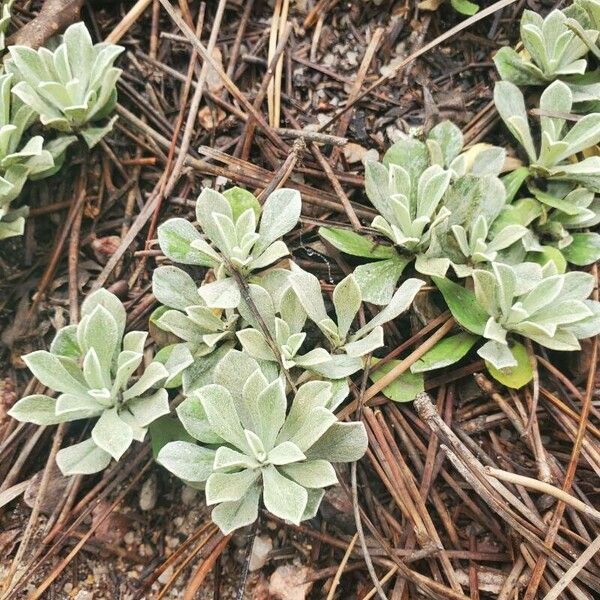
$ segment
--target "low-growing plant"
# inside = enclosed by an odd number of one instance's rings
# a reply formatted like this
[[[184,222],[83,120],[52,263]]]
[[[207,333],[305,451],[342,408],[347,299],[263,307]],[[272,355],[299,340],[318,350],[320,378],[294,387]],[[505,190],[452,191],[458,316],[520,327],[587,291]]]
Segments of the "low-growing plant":
[[[15,75],[17,82],[12,91],[17,96],[37,114],[43,126],[64,133],[78,133],[90,148],[97,144],[112,128],[116,117],[111,118],[106,125],[98,125],[99,121],[106,120],[115,107],[117,99],[116,83],[122,71],[112,65],[125,48],[113,44],[103,43],[94,44],[84,23],[80,22],[69,26],[62,37],[62,41],[53,52],[45,47],[35,50],[25,46],[9,46],[10,59],[6,66],[7,70]]]
[[[159,245],[164,254],[174,262],[183,264],[210,267],[214,270],[216,281],[204,284],[197,291],[208,308],[235,309],[239,304],[243,294],[236,276],[246,281],[250,274],[265,269],[289,254],[288,248],[280,238],[294,228],[299,219],[301,205],[300,194],[295,190],[283,188],[271,193],[262,207],[252,194],[239,188],[233,188],[221,194],[205,187],[196,201],[196,217],[204,236],[188,221],[180,218],[170,219],[158,228]]]
[[[22,234],[28,209],[23,206],[15,209],[10,206],[18,197],[28,179],[37,179],[51,175],[59,169],[63,162],[66,149],[75,139],[68,136],[45,145],[43,136],[35,136],[25,139],[25,133],[35,120],[35,113],[16,98],[11,97],[12,74],[0,75],[0,240]]]
[[[588,156],[580,160],[575,160],[577,154],[594,147],[600,140],[600,113],[593,113],[581,116],[569,130],[566,118],[572,106],[572,94],[567,85],[560,81],[556,81],[545,89],[540,98],[541,143],[538,153],[529,127],[523,95],[516,86],[508,82],[499,82],[496,86],[494,95],[498,112],[511,132],[524,148],[529,160],[529,179],[527,183],[532,199],[520,199],[505,209],[498,223],[517,223],[530,228],[531,234],[523,237],[525,251],[543,252],[544,243],[553,246],[560,250],[565,260],[579,265],[590,264],[600,257],[600,235],[592,232],[573,233],[574,230],[592,227],[600,221],[600,204],[593,195],[600,190],[600,156]],[[522,255],[513,257],[515,261],[524,259]],[[542,186],[538,181],[546,180]]]
[[[496,369],[501,371],[517,367],[518,361],[511,349],[511,339],[509,334],[524,337],[550,349],[567,351],[578,350],[580,346],[578,340],[596,335],[600,332],[600,303],[589,298],[594,286],[594,276],[581,272],[557,273],[554,262],[550,261],[542,267],[536,263],[525,263],[513,266],[494,262],[490,270],[475,270],[473,276],[474,291],[442,278],[433,278],[455,319],[465,329],[488,340],[478,351],[479,355]]]
[[[149,423],[169,412],[168,392],[163,387],[191,361],[191,356],[172,365],[171,371],[155,360],[142,369],[147,332],[133,331],[124,334],[126,317],[125,308],[116,296],[106,290],[100,289],[86,298],[82,305],[80,324],[67,326],[58,331],[49,351],[35,351],[22,358],[41,384],[59,393],[57,399],[43,393],[26,396],[12,407],[9,414],[19,420],[45,426],[87,418],[99,417],[92,429],[91,438],[59,451],[56,458],[58,466],[65,475],[94,473],[107,467],[111,459],[119,460],[134,440],[143,441]],[[142,368],[138,377],[134,375]]]
[[[598,81],[589,81],[584,77],[588,64],[585,58],[590,50],[590,44],[595,44],[599,34],[586,17],[586,13],[581,7],[573,6],[570,11],[553,10],[544,18],[532,10],[525,10],[522,15],[520,25],[520,35],[525,50],[518,52],[509,47],[502,47],[493,58],[501,78],[519,86],[528,85],[546,86],[557,79],[563,80],[571,89],[575,103],[600,99],[600,86]],[[585,41],[574,29],[576,22],[570,15],[577,17],[584,22],[584,31]]]
[[[449,236],[455,227],[470,227],[482,216],[488,226],[505,205],[506,191],[497,175],[503,166],[505,154],[502,149],[487,145],[479,145],[462,153],[463,139],[460,129],[448,122],[443,122],[432,129],[424,142],[409,137],[394,144],[386,153],[382,163],[368,162],[365,171],[365,188],[368,197],[379,213],[370,226],[394,245],[380,245],[357,233],[337,228],[320,228],[320,234],[330,243],[345,253],[373,260],[355,268],[354,275],[361,289],[363,300],[377,304],[388,304],[404,268],[414,260],[415,270],[425,275],[444,276],[452,263],[449,245],[460,250]],[[461,260],[461,253],[454,251],[454,260]],[[471,258],[471,251],[465,261]]]
[[[225,535],[257,520],[261,497],[267,510],[278,517],[295,524],[315,516],[324,494],[324,488],[337,483],[336,473],[331,463],[356,461],[362,457],[367,447],[366,431],[362,423],[340,423],[332,412],[343,398],[334,399],[331,382],[309,381],[297,389],[288,412],[284,379],[279,375],[270,381],[262,371],[258,363],[244,353],[232,350],[222,359],[214,373],[214,384],[202,387],[180,405],[177,411],[186,431],[201,444],[182,441],[169,442],[160,451],[156,460],[184,481],[205,487],[207,505],[216,505],[212,512],[212,518]]]

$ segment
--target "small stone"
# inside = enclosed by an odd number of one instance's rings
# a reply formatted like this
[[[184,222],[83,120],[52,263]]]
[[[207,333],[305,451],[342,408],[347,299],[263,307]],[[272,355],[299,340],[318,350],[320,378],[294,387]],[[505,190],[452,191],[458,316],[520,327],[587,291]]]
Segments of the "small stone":
[[[192,505],[196,500],[198,494],[198,490],[186,485],[184,485],[182,489],[181,496],[182,503],[187,506]]]
[[[77,594],[74,599],[75,600],[93,600],[93,596],[92,592],[84,590],[80,590]]]
[[[298,566],[291,564],[279,566],[273,573],[270,578],[269,585],[269,593],[276,598],[283,600],[304,600],[314,584],[306,581],[312,570],[304,566]]]
[[[261,569],[266,564],[269,554],[274,546],[271,538],[267,536],[257,536],[254,541],[249,566],[249,571],[255,571]]]
[[[69,582],[68,582],[64,585],[63,589],[65,593],[69,594],[72,592],[73,588],[73,584]]]
[[[158,582],[164,585],[169,581],[173,574],[174,568],[171,564],[170,566],[165,569],[158,578]]]
[[[133,544],[135,540],[135,536],[133,532],[130,531],[125,534],[124,539],[125,544],[129,545]]]
[[[156,473],[152,473],[144,482],[140,491],[139,500],[139,506],[142,511],[147,511],[151,510],[155,507],[157,500],[157,495],[158,485]]]

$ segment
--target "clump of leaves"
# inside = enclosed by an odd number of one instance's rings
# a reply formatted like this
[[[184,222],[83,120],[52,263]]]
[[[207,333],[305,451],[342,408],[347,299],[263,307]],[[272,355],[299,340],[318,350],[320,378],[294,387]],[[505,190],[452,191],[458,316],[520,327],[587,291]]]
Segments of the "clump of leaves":
[[[594,286],[594,276],[578,271],[558,274],[553,262],[549,261],[543,267],[536,263],[525,263],[513,266],[494,262],[490,270],[475,270],[473,274],[474,290],[469,290],[447,279],[439,278],[434,279],[455,319],[465,329],[488,340],[477,352],[495,369],[502,371],[516,368],[519,362],[511,348],[511,335],[515,334],[529,339],[551,349],[569,351],[581,348],[578,340],[596,335],[600,332],[600,303],[589,298]]]
[[[221,194],[205,187],[196,203],[196,216],[204,236],[188,221],[180,218],[170,219],[159,227],[158,236],[161,249],[166,256],[176,263],[212,267],[216,276],[216,281],[202,285],[198,292],[208,308],[234,309],[239,305],[241,298],[240,281],[236,281],[236,277],[246,280],[250,274],[268,267],[289,254],[288,248],[280,238],[294,228],[299,219],[301,206],[300,194],[295,190],[283,188],[271,193],[262,207],[252,194],[240,188],[233,188]]]
[[[95,125],[107,118],[114,109],[117,99],[116,83],[122,71],[112,65],[124,47],[106,43],[94,44],[84,23],[80,22],[70,26],[64,33],[62,41],[54,51],[44,48],[36,50],[23,46],[11,46],[9,50],[11,59],[7,64],[7,69],[15,75],[18,82],[13,88],[13,93],[38,114],[41,125],[65,133],[79,133],[89,147],[93,147],[111,130],[116,116],[104,125]]]
[[[552,181],[564,181],[585,187],[597,193],[600,192],[600,156],[590,156],[580,161],[571,160],[575,155],[596,145],[600,140],[600,113],[587,114],[578,119],[572,127],[567,127],[567,119],[563,116],[570,113],[573,102],[573,93],[563,81],[555,81],[546,88],[540,98],[540,111],[541,139],[539,152],[536,148],[530,128],[523,95],[517,86],[507,81],[497,82],[494,91],[494,101],[499,114],[511,133],[523,147],[529,160],[529,169],[532,175]]]
[[[174,266],[160,266],[153,271],[153,294],[162,305],[153,312],[150,318],[151,324],[175,337],[177,341],[162,348],[160,355],[180,354],[183,346],[195,360],[183,374],[184,392],[190,389],[192,374],[204,370],[212,360],[207,357],[219,349],[221,344],[233,340],[239,316],[233,309],[221,310],[207,307],[192,277],[182,269]]]
[[[24,221],[28,211],[27,207],[11,208],[11,204],[20,194],[27,179],[38,179],[52,174],[58,170],[62,164],[67,146],[74,141],[74,137],[65,137],[45,144],[42,136],[36,135],[25,141],[24,134],[35,120],[35,112],[16,98],[11,98],[12,74],[0,75],[0,240],[23,233]]]
[[[504,206],[506,195],[504,187],[497,176],[504,162],[505,153],[502,149],[485,145],[473,148],[461,154],[463,139],[460,130],[454,125],[446,121],[433,128],[424,142],[411,138],[399,141],[386,152],[382,163],[367,162],[365,173],[365,186],[367,195],[379,213],[372,222],[371,228],[389,240],[393,245],[379,245],[354,232],[336,228],[320,228],[320,234],[330,243],[347,254],[375,260],[358,266],[354,272],[364,300],[377,304],[388,304],[404,268],[414,260],[415,269],[422,274],[444,276],[451,264],[446,245],[449,232],[453,227],[475,222],[480,215],[484,215],[489,224]]]
[[[168,394],[164,386],[187,362],[174,365],[171,372],[161,363],[154,361],[141,370],[140,376],[135,376],[142,366],[146,332],[134,331],[124,334],[126,315],[125,309],[117,297],[105,290],[100,289],[86,298],[82,305],[80,324],[67,326],[58,331],[49,351],[36,351],[22,357],[33,374],[43,385],[59,393],[57,399],[40,393],[22,398],[12,407],[9,414],[18,420],[43,425],[49,425],[99,416],[89,439],[60,450],[57,455],[57,464],[65,475],[94,473],[107,467],[112,457],[118,461],[134,440],[143,441],[149,423],[169,412]]]
[[[212,519],[225,534],[254,522],[257,518],[261,496],[267,510],[278,517],[296,524],[316,514],[326,488],[338,482],[332,462],[348,462],[360,459],[366,451],[367,438],[363,423],[340,423],[332,412],[343,398],[333,396],[331,382],[309,381],[298,388],[288,412],[284,384],[281,376],[269,381],[257,362],[244,353],[232,350],[219,363],[214,374],[215,383],[199,389],[177,408],[178,415],[187,431],[200,445],[184,441],[169,442],[160,451],[156,460],[178,477],[195,485],[204,485],[207,504],[216,505],[212,512]]]
[[[494,97],[499,112],[511,132],[524,148],[530,161],[528,187],[533,198],[519,199],[504,210],[498,221],[504,225],[517,224],[529,227],[532,232],[522,237],[524,250],[534,252],[545,252],[545,243],[559,250],[565,260],[578,265],[590,264],[600,257],[600,235],[592,232],[573,233],[574,230],[595,226],[600,220],[600,204],[593,195],[600,190],[600,156],[588,156],[579,161],[575,160],[577,154],[593,147],[600,141],[600,113],[591,113],[581,117],[569,130],[563,114],[568,114],[572,105],[572,92],[562,81],[556,81],[545,89],[540,98],[541,143],[539,154],[536,149],[528,123],[523,96],[519,89],[510,82],[499,82],[496,86]],[[546,179],[544,190],[536,182],[541,179]],[[514,262],[524,259],[523,255],[514,255]]]
[[[520,32],[524,50],[519,53],[509,47],[502,47],[493,58],[501,78],[517,85],[547,85],[557,79],[563,79],[571,88],[576,103],[600,98],[600,87],[597,81],[589,81],[583,76],[587,68],[587,61],[584,57],[588,54],[591,45],[596,43],[599,33],[585,17],[585,10],[575,8],[577,16],[587,22],[582,36],[573,29],[577,22],[562,10],[553,10],[545,18],[533,11],[525,10],[521,16]]]

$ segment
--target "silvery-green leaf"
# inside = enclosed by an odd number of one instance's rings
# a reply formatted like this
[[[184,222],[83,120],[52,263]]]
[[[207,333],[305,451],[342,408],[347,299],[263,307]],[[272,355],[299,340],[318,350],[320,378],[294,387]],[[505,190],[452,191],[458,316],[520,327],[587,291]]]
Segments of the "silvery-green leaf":
[[[132,375],[138,368],[141,364],[143,360],[143,354],[141,353],[129,351],[124,351],[119,354],[118,359],[117,368],[112,387],[115,393],[127,387],[129,380]]]
[[[445,276],[450,266],[450,259],[443,257],[429,257],[420,253],[416,258],[415,263],[415,269],[420,273],[425,275],[441,277]]]
[[[223,232],[218,226],[215,217],[219,215],[228,219],[233,223],[233,216],[232,209],[228,201],[223,195],[216,191],[209,188],[204,188],[200,194],[196,202],[196,217],[203,231],[210,240],[222,251],[228,245],[223,236]]]
[[[258,362],[246,353],[235,350],[230,350],[225,355],[218,363],[214,372],[214,382],[226,388],[232,395],[238,407],[238,411],[243,404],[242,399],[242,394],[244,385],[248,379],[256,370],[260,368]]]
[[[92,430],[92,438],[95,444],[102,449],[110,454],[115,460],[119,460],[132,443],[133,439],[132,431],[131,427],[120,418],[116,408],[104,411],[95,425]]]
[[[208,477],[205,488],[206,502],[207,506],[223,502],[233,502],[241,500],[260,475],[260,470],[255,470],[247,469],[232,473],[213,473]]]
[[[160,451],[157,457],[157,462],[180,478],[187,481],[198,482],[206,481],[212,472],[215,453],[214,451],[192,443],[183,441],[173,441],[165,445]]]
[[[396,287],[397,283],[405,268],[410,261],[408,257],[398,255],[390,259],[367,263],[356,267],[353,274],[361,290],[363,301],[379,305],[384,305],[389,303]]]
[[[34,394],[23,398],[16,402],[8,412],[8,416],[23,422],[28,422],[44,426],[57,424],[71,419],[70,415],[56,415],[55,410],[56,400],[48,396],[40,394]]]
[[[399,166],[406,171],[412,183],[411,188],[416,190],[416,181],[421,174],[429,165],[429,155],[426,145],[422,142],[413,138],[406,138],[400,140],[392,145],[386,152],[383,159],[383,164],[391,170],[393,165]]]
[[[56,391],[65,393],[80,394],[85,394],[87,390],[82,381],[75,379],[72,375],[63,365],[57,357],[45,351],[36,351],[22,357],[24,361],[35,377],[44,385]]]
[[[412,303],[416,295],[425,283],[422,279],[410,278],[402,283],[391,299],[388,305],[383,308],[376,316],[363,327],[359,329],[353,337],[353,339],[360,338],[370,331],[383,324],[394,319],[407,310]]]
[[[353,275],[347,275],[335,288],[333,292],[333,302],[335,309],[337,318],[337,322],[340,338],[345,339],[348,333],[354,319],[360,308],[362,301],[362,297],[360,289]]]
[[[290,286],[284,293],[281,298],[279,310],[281,317],[289,327],[292,334],[301,332],[305,324],[307,315],[298,298],[293,289]]]
[[[359,460],[363,456],[366,451],[368,443],[367,434],[364,425],[358,422],[354,423],[338,423],[333,424],[320,439],[305,452],[309,460],[323,459],[332,462],[351,462]]]
[[[83,329],[83,339],[82,350],[93,348],[97,356],[101,370],[108,373],[118,345],[121,341],[122,330],[119,329],[119,325],[110,311],[102,305],[99,305],[94,308],[86,322],[80,325]]]
[[[304,453],[325,433],[332,424],[336,422],[336,417],[328,410],[322,407],[315,407],[306,414],[301,416],[291,428],[286,428],[278,438],[277,442],[291,441]]]
[[[593,300],[586,300],[585,303],[592,313],[592,315],[569,326],[569,331],[579,339],[583,339],[597,335],[600,333],[600,303]]]
[[[256,396],[246,398],[246,405],[253,423],[254,432],[258,435],[262,442],[266,452],[268,452],[272,449],[278,434],[284,422],[287,405],[285,392],[282,380],[278,379],[269,384],[262,392]]]
[[[203,241],[198,231],[190,222],[185,219],[179,218],[173,218],[168,220],[158,227],[157,231],[158,235],[159,245],[163,253],[171,260],[178,263],[211,267],[217,265],[220,260],[214,251],[204,242],[204,251],[193,247],[191,243],[198,240]],[[210,254],[207,250],[211,250]]]
[[[339,355],[332,355],[330,360],[311,365],[310,370],[315,372],[329,379],[339,379],[350,376],[358,371],[362,368],[362,361],[360,358],[341,354]]]
[[[442,151],[445,165],[449,165],[452,160],[459,154],[463,146],[463,137],[459,128],[451,121],[445,120],[432,128],[428,135],[428,139],[435,140],[439,145]]]
[[[259,331],[250,328],[238,331],[236,334],[244,350],[253,358],[272,361],[276,361],[277,359],[267,342],[264,335]]]
[[[148,332],[140,331],[131,331],[126,334],[123,338],[123,342],[122,346],[124,351],[130,351],[136,353],[143,353]]]
[[[523,237],[527,232],[527,228],[520,225],[508,225],[497,233],[488,244],[488,250],[493,251],[497,251],[505,249]]]
[[[83,302],[81,308],[82,321],[84,317],[91,316],[97,306],[103,306],[110,314],[117,324],[118,337],[119,339],[123,336],[126,320],[126,312],[124,306],[117,296],[102,287],[88,296]]]
[[[223,443],[223,439],[214,433],[209,422],[197,392],[196,392],[184,400],[176,409],[177,416],[183,425],[186,431],[194,438],[202,442],[210,444],[216,444]]]
[[[225,536],[235,530],[255,522],[258,516],[258,508],[261,490],[260,486],[253,484],[241,500],[234,502],[225,502],[218,505],[212,510],[211,515],[212,520],[220,529]]]
[[[233,469],[255,469],[260,467],[260,464],[254,458],[225,446],[221,446],[216,449],[213,467],[214,471],[221,470],[229,472]]]
[[[556,275],[542,280],[537,286],[521,299],[524,310],[530,315],[554,302],[558,297],[562,289],[564,281],[560,275]]]
[[[263,205],[259,228],[260,238],[256,244],[255,249],[255,253],[262,253],[271,243],[280,238],[294,228],[298,221],[300,214],[302,204],[300,194],[297,190],[286,188],[282,188],[271,193]]]
[[[180,310],[185,310],[188,306],[192,306],[199,303],[199,298],[196,285],[193,280],[185,271],[173,266],[160,266],[153,271],[152,288],[153,293],[159,302],[167,306]]]
[[[554,350],[569,351],[579,350],[581,347],[573,331],[573,326],[568,326],[568,328],[558,328],[554,334],[550,336],[540,331],[536,332],[529,331],[526,336],[541,345]],[[518,327],[514,329],[518,331]]]
[[[348,397],[349,393],[349,385],[347,379],[340,379],[331,381],[331,399],[323,405],[331,411],[333,411]]]
[[[317,515],[319,507],[323,498],[325,494],[325,489],[317,489],[307,488],[308,496],[307,505],[301,520],[306,520],[313,519]]]
[[[294,361],[299,367],[303,367],[307,369],[316,370],[318,366],[322,371],[334,358],[323,348],[314,348],[305,354],[295,356]]]
[[[233,398],[226,388],[215,384],[211,384],[199,389],[196,393],[201,402],[212,430],[216,435],[235,447],[245,452],[248,451],[248,446],[244,432],[236,408]]]
[[[238,307],[238,310],[243,319],[249,323],[254,329],[262,331],[263,323],[273,335],[275,330],[275,308],[272,297],[266,289],[259,285],[253,284],[248,285],[249,298],[252,302],[254,306],[252,306],[246,297],[242,297]],[[259,319],[256,313],[261,317]]]
[[[97,446],[92,439],[88,439],[80,443],[59,450],[56,456],[56,462],[63,475],[67,476],[71,475],[80,474],[84,475],[96,473],[105,469],[109,464],[111,460],[111,455],[107,452]]]
[[[168,397],[168,393],[163,387],[150,396],[132,399],[128,402],[126,410],[132,412],[139,427],[146,427],[155,420],[164,415],[170,413]]]
[[[324,303],[319,280],[313,275],[305,271],[298,267],[294,267],[290,276],[290,282],[301,303],[309,318],[317,323],[328,318]]]
[[[88,148],[92,148],[98,144],[106,135],[112,131],[114,124],[119,117],[115,116],[110,119],[106,125],[97,127],[87,127],[79,131]]]
[[[228,278],[203,285],[197,291],[208,307],[213,308],[234,309],[239,305],[241,298],[240,291],[237,284],[233,278]]]
[[[164,381],[169,377],[169,373],[165,367],[165,366],[158,362],[154,361],[147,366],[142,375],[136,382],[123,393],[123,399],[128,400],[132,398],[140,396],[146,392],[146,391]]]
[[[345,344],[344,349],[348,356],[359,357],[365,356],[384,345],[384,334],[382,326],[377,326],[363,337],[360,337],[356,340]]]
[[[517,362],[507,344],[492,340],[485,343],[477,352],[484,360],[492,364],[496,369],[501,370],[517,366]]]
[[[94,347],[89,349],[84,358],[82,371],[83,370],[84,377],[89,387],[93,389],[100,389],[108,386],[110,376],[108,370],[103,370]]]
[[[284,476],[273,466],[269,466],[263,470],[263,500],[268,511],[280,518],[295,524],[299,524],[307,504],[308,496],[306,489]]]
[[[81,351],[77,341],[77,325],[69,325],[58,330],[55,337],[50,346],[50,351],[52,354],[66,356],[73,358],[80,357]]]
[[[98,416],[106,409],[107,405],[98,401],[90,395],[85,396],[81,395],[62,394],[55,400],[55,412],[57,416],[60,415],[62,419],[71,421],[83,418]]]
[[[200,344],[204,343],[204,337],[210,331],[201,327],[193,320],[178,310],[165,310],[154,322],[160,329],[172,333],[180,339],[193,344]]]
[[[494,90],[494,99],[495,105],[502,119],[515,137],[523,146],[531,162],[536,162],[537,155],[529,127],[528,122],[526,109],[522,93],[514,84],[507,81],[501,81],[496,83]]]
[[[371,161],[367,161],[365,165],[365,190],[369,199],[377,210],[388,222],[395,222],[395,217],[390,200],[389,173],[387,167],[380,163]],[[422,145],[425,150],[426,154],[426,147]]]
[[[290,254],[289,250],[284,242],[280,240],[277,240],[271,244],[259,255],[249,263],[249,269],[254,270],[262,269],[274,263],[284,257]]]
[[[562,141],[568,145],[568,150],[557,160],[562,160],[572,155],[594,146],[600,141],[600,113],[593,113],[585,115],[579,120],[573,126],[564,137]]]
[[[498,342],[502,344],[506,344],[506,338],[507,332],[502,325],[498,323],[494,317],[490,317],[487,322],[485,329],[483,333],[483,337]]]
[[[268,460],[271,464],[278,465],[286,465],[297,462],[302,461],[306,458],[299,448],[292,442],[286,441],[274,447],[268,454]]]
[[[282,466],[281,470],[284,474],[299,484],[306,488],[322,488],[334,485],[338,482],[336,473],[331,463],[325,460],[319,459]]]

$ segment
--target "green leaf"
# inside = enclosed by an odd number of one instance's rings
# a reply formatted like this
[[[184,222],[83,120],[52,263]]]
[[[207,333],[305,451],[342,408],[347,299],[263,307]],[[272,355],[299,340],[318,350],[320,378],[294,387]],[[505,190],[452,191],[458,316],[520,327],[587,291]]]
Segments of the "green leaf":
[[[541,251],[533,251],[528,253],[525,260],[528,261],[534,262],[543,266],[551,261],[555,264],[558,273],[565,273],[567,266],[567,260],[565,259],[564,250],[563,251],[551,246],[543,246]]]
[[[164,415],[150,424],[149,429],[153,458],[156,459],[160,451],[167,443],[175,441],[193,442],[194,438],[187,432],[180,421],[172,415]]]
[[[424,391],[424,379],[422,374],[406,371],[400,375],[390,384],[381,391],[385,396],[396,402],[412,402],[418,394]],[[391,360],[380,368],[369,372],[370,381],[377,382],[401,362],[398,360]],[[375,366],[379,361],[379,359],[371,358]]]
[[[57,332],[55,337],[51,344],[50,351],[52,354],[71,357],[72,358],[77,358],[81,355],[81,350],[77,341],[77,325],[70,325],[62,328]]]
[[[252,208],[258,221],[261,211],[261,207],[256,197],[250,192],[242,188],[236,186],[228,189],[223,192],[223,196],[227,199],[231,206],[234,223],[248,208]]]
[[[439,369],[453,364],[461,360],[470,350],[480,337],[466,332],[463,332],[456,335],[442,339],[419,359],[416,363],[411,366],[412,373],[419,373]]]
[[[468,0],[451,0],[451,4],[456,11],[462,14],[467,16],[471,16],[477,13],[480,6]]]
[[[178,310],[184,310],[188,307],[200,304],[201,301],[197,291],[197,287],[192,278],[185,271],[173,266],[160,266],[153,271],[152,290],[158,301],[162,304]]]
[[[273,242],[289,232],[296,226],[299,218],[302,204],[300,194],[297,190],[286,188],[281,188],[271,193],[264,204],[260,221],[259,230],[260,237],[255,246],[253,254],[257,255],[261,253]]]
[[[473,292],[445,278],[431,277],[442,294],[453,316],[460,325],[469,331],[479,335],[483,335],[488,318],[488,315],[479,305]]]
[[[331,464],[327,461],[321,459],[319,460],[308,461],[286,465],[280,468],[283,473],[304,487],[313,489],[326,487],[334,485],[338,482],[335,470]]]
[[[360,289],[353,275],[349,275],[337,284],[333,292],[333,301],[337,318],[337,322],[340,338],[344,339],[349,331],[353,321],[361,306],[362,300]]]
[[[365,454],[368,444],[367,434],[364,425],[360,422],[338,422],[331,425],[323,435],[305,453],[309,460],[322,459],[332,462],[353,462],[359,460]]]
[[[319,227],[319,234],[328,242],[340,251],[353,256],[375,259],[385,259],[394,257],[396,252],[392,245],[383,245],[373,241],[368,237],[347,229]]]
[[[592,233],[572,233],[573,240],[562,252],[567,261],[578,266],[585,266],[591,264],[600,259],[600,234],[591,232]]]
[[[530,382],[533,378],[533,373],[526,347],[519,343],[515,343],[510,349],[517,363],[516,367],[500,370],[496,369],[486,361],[486,366],[491,376],[502,384],[513,389],[518,389]]]

